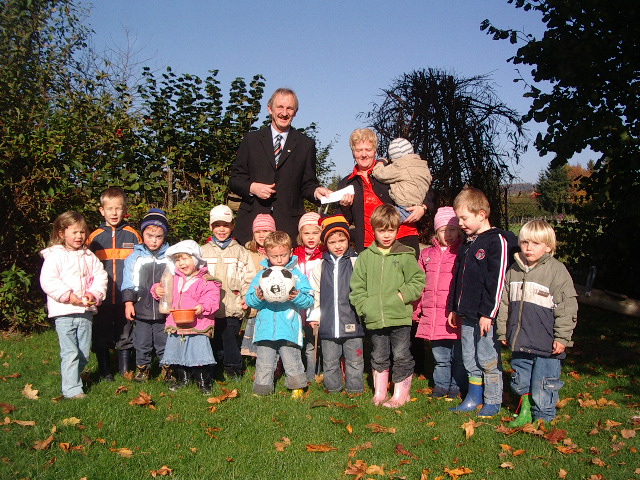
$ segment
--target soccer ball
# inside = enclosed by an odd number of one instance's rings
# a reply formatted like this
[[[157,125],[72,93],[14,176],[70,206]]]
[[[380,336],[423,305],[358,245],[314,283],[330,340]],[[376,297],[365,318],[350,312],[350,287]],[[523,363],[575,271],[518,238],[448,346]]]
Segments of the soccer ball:
[[[296,283],[295,279],[291,271],[283,267],[273,266],[264,271],[259,281],[259,286],[263,292],[264,299],[269,302],[282,303],[288,301],[290,292],[295,289]]]

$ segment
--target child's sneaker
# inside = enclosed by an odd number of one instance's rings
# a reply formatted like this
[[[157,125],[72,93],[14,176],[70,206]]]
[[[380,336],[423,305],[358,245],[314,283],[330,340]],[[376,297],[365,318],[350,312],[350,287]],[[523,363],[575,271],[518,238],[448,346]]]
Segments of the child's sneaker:
[[[150,373],[149,366],[147,365],[138,365],[133,380],[136,382],[147,382],[150,378]]]

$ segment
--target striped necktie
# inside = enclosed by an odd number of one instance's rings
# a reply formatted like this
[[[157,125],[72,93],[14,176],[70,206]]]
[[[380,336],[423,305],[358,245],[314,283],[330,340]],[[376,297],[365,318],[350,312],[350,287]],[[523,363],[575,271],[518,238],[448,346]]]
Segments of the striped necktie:
[[[276,169],[277,168],[279,163],[280,157],[282,150],[282,146],[281,142],[283,137],[281,136],[283,135],[278,134],[275,138],[274,152]]]

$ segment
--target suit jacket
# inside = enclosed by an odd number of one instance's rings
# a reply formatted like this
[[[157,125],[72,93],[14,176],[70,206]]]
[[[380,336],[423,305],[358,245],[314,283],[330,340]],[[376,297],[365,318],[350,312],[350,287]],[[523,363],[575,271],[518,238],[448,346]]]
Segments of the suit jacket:
[[[317,203],[314,197],[314,191],[319,185],[316,174],[316,149],[314,140],[291,127],[281,154],[278,167],[276,170],[271,129],[270,125],[257,131],[249,132],[244,138],[238,150],[236,159],[232,167],[229,185],[230,190],[240,196],[242,200],[237,215],[234,233],[234,237],[242,244],[252,239],[252,222],[259,213],[271,214],[275,220],[277,229],[287,232],[295,243],[299,218],[305,213],[304,199]],[[254,182],[269,184],[275,183],[276,192],[271,198],[264,200],[250,194],[250,185]]]

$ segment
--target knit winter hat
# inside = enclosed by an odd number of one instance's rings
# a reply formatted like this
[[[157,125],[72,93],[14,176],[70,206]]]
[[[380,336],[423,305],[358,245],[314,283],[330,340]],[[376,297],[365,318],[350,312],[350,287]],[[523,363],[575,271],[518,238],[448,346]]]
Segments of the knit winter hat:
[[[319,213],[313,212],[308,212],[303,215],[300,219],[298,225],[298,231],[300,231],[303,226],[310,225],[319,227],[321,217]]]
[[[323,218],[321,224],[322,230],[320,239],[324,244],[326,238],[336,231],[340,231],[346,235],[347,239],[350,239],[349,229],[349,225],[346,219],[343,215],[334,215]]]
[[[163,210],[156,208],[150,208],[147,213],[143,219],[140,227],[142,232],[149,226],[157,226],[163,229],[165,236],[168,234],[168,222],[166,214]]]
[[[219,221],[230,223],[234,222],[233,212],[228,206],[224,205],[219,205],[210,210],[210,214],[209,225]]]
[[[436,232],[440,227],[448,225],[458,226],[459,222],[457,217],[453,208],[448,206],[438,208],[434,218],[434,228]]]
[[[257,231],[263,231],[276,232],[276,227],[275,221],[270,214],[258,214],[255,218],[252,225],[252,232],[254,233]]]
[[[408,140],[401,138],[395,138],[389,145],[388,151],[389,159],[393,161],[406,155],[414,154],[414,150],[412,146]]]
[[[179,253],[184,253],[189,255],[192,257],[197,269],[199,269],[207,263],[205,259],[203,258],[201,249],[197,242],[190,240],[184,240],[172,246],[171,246],[166,250],[165,255],[172,263],[175,263],[173,256]]]

